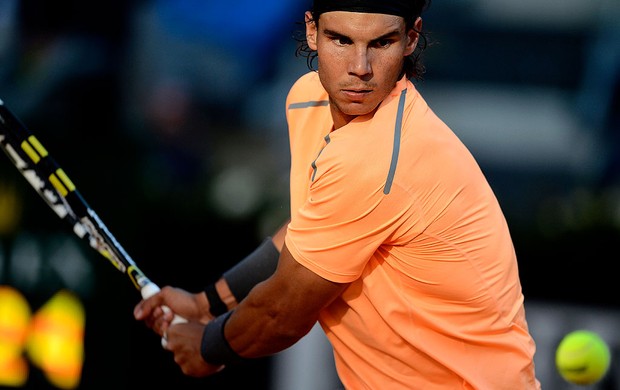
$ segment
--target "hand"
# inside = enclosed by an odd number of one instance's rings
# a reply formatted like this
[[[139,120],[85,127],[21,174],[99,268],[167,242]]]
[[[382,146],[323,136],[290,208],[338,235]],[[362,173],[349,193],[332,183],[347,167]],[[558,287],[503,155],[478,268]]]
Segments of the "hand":
[[[206,363],[202,357],[200,350],[201,343],[205,325],[195,322],[184,323],[174,324],[167,329],[167,336],[168,340],[166,348],[174,354],[174,359],[177,364],[185,375],[196,377],[201,377],[211,375],[222,370],[225,366],[216,366]]]
[[[193,294],[181,289],[168,286],[162,288],[159,292],[146,299],[138,303],[134,309],[134,316],[137,320],[144,321],[147,326],[163,337],[176,314],[189,321],[194,321],[205,324],[213,318],[209,311],[209,304],[204,292]],[[165,311],[161,309],[164,305],[170,309]]]

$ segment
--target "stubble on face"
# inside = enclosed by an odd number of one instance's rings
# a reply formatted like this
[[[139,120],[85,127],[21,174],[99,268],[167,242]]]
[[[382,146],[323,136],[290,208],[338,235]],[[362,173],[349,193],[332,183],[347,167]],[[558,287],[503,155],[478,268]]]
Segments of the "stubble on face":
[[[318,53],[318,71],[322,84],[329,94],[332,114],[335,128],[341,127],[356,117],[374,112],[380,104],[390,93],[401,76],[405,57],[412,51],[410,42],[405,32],[405,22],[401,17],[389,15],[335,11],[320,15],[319,31],[315,30],[314,48]]]

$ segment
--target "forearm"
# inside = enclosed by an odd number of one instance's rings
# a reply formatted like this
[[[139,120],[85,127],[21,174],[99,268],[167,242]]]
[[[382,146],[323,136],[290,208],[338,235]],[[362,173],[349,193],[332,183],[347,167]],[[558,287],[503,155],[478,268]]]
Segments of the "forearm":
[[[270,355],[281,351],[293,345],[309,332],[318,319],[318,311],[311,314],[307,311],[302,299],[291,299],[293,286],[289,285],[292,290],[287,291],[281,283],[276,284],[268,282],[258,284],[250,295],[235,310],[226,328],[225,336],[231,347],[236,353],[247,358],[254,358]]]
[[[226,312],[236,307],[238,303],[246,297],[251,289],[259,283],[267,279],[275,272],[282,247],[284,243],[284,238],[288,221],[286,221],[273,236],[265,239],[253,252],[227,271],[214,283],[209,285],[204,289],[209,303],[210,312],[213,316],[217,316]]]
[[[235,299],[238,303],[245,298],[254,286],[270,277],[275,271],[280,253],[274,244],[270,236],[262,242],[254,251],[240,262],[226,272],[222,276]]]
[[[256,286],[247,297],[231,312],[220,317],[206,326],[202,341],[201,352],[204,360],[211,364],[224,364],[233,363],[244,358],[254,358],[269,355],[286,349],[307,334],[317,321],[320,311],[340,295],[348,285],[328,281],[317,275],[294,260],[288,250],[283,249],[277,269],[273,276]]]
[[[307,333],[316,320],[309,321],[307,327],[301,327],[288,324],[293,319],[298,317],[292,315],[284,318],[270,307],[267,301],[261,302],[254,297],[263,295],[264,283],[259,283],[248,298],[242,301],[237,308],[217,317],[206,326],[203,332],[200,349],[204,361],[212,365],[221,366],[240,363],[250,358],[262,357],[279,352],[291,346]],[[273,316],[265,313],[273,313]]]

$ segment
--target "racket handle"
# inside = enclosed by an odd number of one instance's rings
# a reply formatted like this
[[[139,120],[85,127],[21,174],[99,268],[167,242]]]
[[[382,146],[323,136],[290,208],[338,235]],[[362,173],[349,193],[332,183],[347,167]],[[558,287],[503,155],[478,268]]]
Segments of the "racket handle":
[[[160,291],[160,289],[154,282],[150,282],[144,286],[141,290],[141,294],[144,300],[148,298]],[[188,321],[184,318],[175,314],[171,324],[175,324],[187,322]],[[164,337],[162,337],[161,342],[163,348],[166,348],[167,343],[167,339]],[[170,312],[170,308],[166,306],[162,306],[162,310],[167,313]]]

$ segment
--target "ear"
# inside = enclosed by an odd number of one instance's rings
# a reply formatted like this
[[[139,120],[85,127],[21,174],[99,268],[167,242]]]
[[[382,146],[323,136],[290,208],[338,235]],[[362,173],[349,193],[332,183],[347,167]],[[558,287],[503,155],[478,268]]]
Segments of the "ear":
[[[305,14],[306,36],[307,44],[308,42],[308,47],[312,50],[317,51],[317,45],[316,41],[317,35],[317,29],[316,22],[312,20],[312,15],[310,11],[306,11]]]
[[[406,56],[412,54],[417,46],[419,39],[419,35],[421,35],[417,32],[422,30],[422,20],[419,16],[414,23],[414,28],[410,29],[407,33],[408,37],[408,41],[406,49]]]

